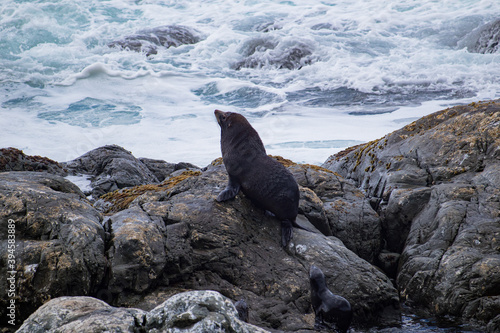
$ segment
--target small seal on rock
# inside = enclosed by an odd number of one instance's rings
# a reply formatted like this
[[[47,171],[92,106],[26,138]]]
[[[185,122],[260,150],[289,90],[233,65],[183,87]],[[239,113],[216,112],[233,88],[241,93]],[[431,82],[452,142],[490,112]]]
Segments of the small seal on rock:
[[[258,134],[245,117],[237,113],[215,110],[215,116],[221,128],[221,148],[223,161],[229,176],[228,186],[217,196],[217,201],[221,202],[234,198],[240,190],[256,205],[270,212],[281,221],[281,242],[283,247],[287,246],[292,237],[292,226],[307,230],[295,222],[298,213],[299,195],[298,186],[292,174],[280,163],[267,155],[263,144]]]
[[[313,309],[315,313],[315,329],[332,329],[335,325],[340,332],[345,333],[349,328],[352,318],[352,311],[350,303],[344,298],[334,294],[327,288],[324,274],[319,268],[312,264],[309,275],[311,291],[311,301]]]

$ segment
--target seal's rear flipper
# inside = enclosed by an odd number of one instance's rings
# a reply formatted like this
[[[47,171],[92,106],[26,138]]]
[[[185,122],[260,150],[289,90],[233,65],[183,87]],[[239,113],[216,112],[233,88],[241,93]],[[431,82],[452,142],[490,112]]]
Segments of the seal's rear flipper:
[[[282,220],[281,225],[281,239],[282,247],[284,247],[284,248],[288,245],[291,240],[293,236],[293,231],[292,222],[288,220]]]
[[[296,220],[291,223],[295,227],[309,232],[322,234],[321,233],[304,215],[298,214]]]

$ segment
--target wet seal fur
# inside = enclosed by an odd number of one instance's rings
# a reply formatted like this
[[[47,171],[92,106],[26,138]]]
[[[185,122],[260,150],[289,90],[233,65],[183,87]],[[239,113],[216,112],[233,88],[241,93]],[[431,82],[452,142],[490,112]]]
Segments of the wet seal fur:
[[[352,319],[352,311],[350,303],[344,298],[334,294],[327,288],[324,274],[319,268],[314,265],[311,265],[309,275],[311,291],[311,301],[315,316],[315,323],[314,328],[318,330],[323,329],[332,329],[336,325],[339,332],[346,333],[349,327]]]
[[[280,163],[267,155],[265,148],[258,134],[245,117],[237,113],[215,110],[215,116],[221,128],[221,148],[223,160],[229,177],[229,181],[226,187],[216,198],[220,202],[232,199],[241,191],[256,205],[270,212],[281,221],[281,243],[283,247],[287,246],[293,235],[292,226],[307,230],[309,230],[295,223],[298,212],[299,196],[298,186],[292,174]]]

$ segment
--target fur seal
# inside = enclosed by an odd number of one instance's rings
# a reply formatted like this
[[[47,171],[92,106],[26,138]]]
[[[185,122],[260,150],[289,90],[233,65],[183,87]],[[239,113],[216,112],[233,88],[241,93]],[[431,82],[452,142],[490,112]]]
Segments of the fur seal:
[[[327,288],[324,274],[319,268],[314,265],[311,265],[309,275],[311,291],[311,301],[313,309],[315,313],[315,329],[332,329],[335,324],[339,331],[343,333],[347,332],[352,319],[352,311],[350,303],[344,298],[334,294]]]
[[[281,243],[283,247],[287,246],[293,235],[292,226],[307,230],[295,222],[298,213],[299,195],[298,186],[292,174],[280,163],[267,155],[265,148],[258,134],[245,117],[238,113],[215,110],[215,116],[221,129],[221,148],[223,160],[229,177],[229,181],[226,187],[217,197],[217,201],[222,202],[233,198],[241,191],[256,205],[270,212],[281,221]]]

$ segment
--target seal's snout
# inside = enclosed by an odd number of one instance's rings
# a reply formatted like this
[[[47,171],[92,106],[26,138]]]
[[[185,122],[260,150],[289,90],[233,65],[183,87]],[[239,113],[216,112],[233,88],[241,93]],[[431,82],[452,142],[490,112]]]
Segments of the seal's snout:
[[[309,273],[310,278],[314,278],[321,275],[322,273],[320,269],[316,266],[314,264],[312,265],[311,265]]]
[[[226,113],[217,109],[214,112],[214,114],[219,125],[221,125],[222,121],[224,120],[225,116]]]

